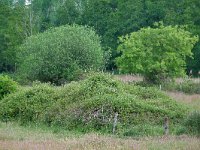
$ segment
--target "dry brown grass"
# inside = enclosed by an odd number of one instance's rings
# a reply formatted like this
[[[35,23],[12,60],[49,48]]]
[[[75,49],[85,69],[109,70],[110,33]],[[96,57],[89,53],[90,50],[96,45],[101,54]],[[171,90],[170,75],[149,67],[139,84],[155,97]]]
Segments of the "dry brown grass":
[[[134,82],[132,81],[136,82],[143,81],[143,77],[138,75],[116,75],[115,77],[124,82]]]
[[[175,149],[184,150],[196,150],[200,149],[200,139],[193,137],[185,136],[151,137],[137,139],[129,138],[119,138],[115,136],[93,134],[81,135],[76,135],[64,132],[62,133],[54,133],[50,130],[40,129],[42,128],[24,127],[20,126],[15,123],[10,123],[6,124],[0,122],[0,150],[146,150],[148,149],[153,150],[157,149],[162,150],[177,150]]]
[[[166,91],[167,96],[168,95],[179,102],[185,103],[185,104],[190,106],[195,110],[200,110],[200,94],[195,94],[189,95],[182,92],[172,92]],[[136,82],[143,81],[143,77],[138,75],[116,75],[117,78],[122,81],[126,83],[129,82],[134,82],[132,81]],[[191,78],[189,79],[193,81],[192,82],[196,83],[200,83],[200,78]],[[185,79],[181,78],[177,78],[176,81],[177,83],[181,83],[185,81]]]
[[[131,139],[122,139],[114,137],[102,136],[95,134],[89,134],[79,138],[68,138],[56,140],[45,140],[41,141],[25,140],[19,141],[21,140],[15,141],[17,140],[0,140],[0,150],[48,150],[65,150],[63,149],[70,150],[145,150],[150,149],[155,150],[153,149],[168,150],[196,150],[200,149],[200,140],[197,138],[184,136],[180,137],[172,137],[174,136],[167,137],[149,138],[145,138],[137,140]]]
[[[168,95],[174,99],[179,102],[185,103],[185,104],[190,106],[195,110],[200,110],[200,94],[196,94],[188,95],[184,93],[180,92],[166,92],[167,94]]]
[[[179,78],[175,79],[176,83],[182,83],[187,80],[190,80],[194,83],[200,83],[200,78],[199,77],[197,78],[190,77],[186,78]]]
[[[125,75],[115,75],[115,77],[116,77],[122,81],[125,82],[134,82],[132,81],[137,82],[143,81],[143,76],[139,75],[132,75],[126,74],[128,75],[123,74]],[[190,80],[194,83],[200,83],[200,77],[196,78],[193,78],[189,77],[187,78],[176,78],[175,81],[177,83],[182,83],[186,81],[186,80]]]

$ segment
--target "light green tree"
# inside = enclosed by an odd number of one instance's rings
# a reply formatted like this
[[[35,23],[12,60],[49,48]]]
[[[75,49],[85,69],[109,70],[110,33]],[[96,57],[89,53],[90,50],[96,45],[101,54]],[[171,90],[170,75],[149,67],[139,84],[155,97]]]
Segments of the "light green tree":
[[[122,72],[131,73],[139,73],[143,75],[147,81],[155,82],[159,82],[167,78],[171,78],[179,76],[184,75],[185,71],[186,63],[186,57],[192,57],[192,53],[191,51],[195,44],[198,40],[198,36],[194,36],[189,32],[184,30],[184,29],[177,26],[171,27],[173,26],[163,26],[161,22],[156,28],[142,28],[140,31],[134,32],[129,35],[120,38],[121,43],[118,48],[118,51],[122,53],[122,55],[116,59],[117,65]]]

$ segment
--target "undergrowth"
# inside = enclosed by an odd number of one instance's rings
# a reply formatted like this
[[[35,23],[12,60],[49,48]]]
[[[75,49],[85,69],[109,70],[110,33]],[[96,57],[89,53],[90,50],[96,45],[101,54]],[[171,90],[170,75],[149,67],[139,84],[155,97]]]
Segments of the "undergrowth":
[[[9,77],[10,76],[5,75],[1,75],[0,73],[0,100],[5,96],[8,94],[9,94],[17,90],[17,86],[18,86],[17,82],[13,81],[14,80]]]
[[[190,114],[188,116],[185,120],[184,124],[187,129],[186,129],[189,134],[191,134],[198,135],[200,138],[200,111],[195,111]]]
[[[57,126],[69,130],[78,130],[82,132],[88,132],[95,131],[105,133],[112,133],[113,121],[115,113],[119,113],[118,117],[116,134],[123,135],[133,135],[137,136],[145,134],[146,135],[158,135],[162,134],[163,118],[167,116],[170,120],[170,124],[173,125],[182,123],[183,119],[187,113],[188,109],[184,106],[171,99],[163,93],[155,88],[137,86],[132,84],[126,84],[121,82],[106,74],[97,73],[97,74],[92,75],[86,79],[78,82],[72,82],[60,87],[56,87],[49,84],[35,83],[32,87],[22,88],[16,92],[7,96],[0,101],[0,119],[4,121],[19,121],[22,123],[36,122],[43,123],[49,126]]]
[[[200,94],[200,84],[199,82],[195,82],[189,79],[187,79],[180,83],[172,82],[164,83],[162,86],[163,90],[171,91],[175,91],[182,92],[188,94]]]

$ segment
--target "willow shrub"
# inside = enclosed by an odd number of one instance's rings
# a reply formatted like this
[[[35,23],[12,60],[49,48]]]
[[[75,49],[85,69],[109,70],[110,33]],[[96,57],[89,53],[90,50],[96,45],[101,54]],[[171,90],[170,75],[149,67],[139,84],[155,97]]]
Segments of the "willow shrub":
[[[50,82],[54,83],[59,84],[65,81],[78,79],[84,71],[91,70],[97,70],[102,68],[104,64],[103,50],[102,50],[99,36],[95,32],[95,31],[88,27],[76,25],[67,25],[59,27],[50,29],[43,33],[38,34],[30,37],[24,43],[21,47],[21,50],[18,55],[19,59],[19,64],[18,73],[23,80],[27,79],[31,81],[38,80],[44,82]]]

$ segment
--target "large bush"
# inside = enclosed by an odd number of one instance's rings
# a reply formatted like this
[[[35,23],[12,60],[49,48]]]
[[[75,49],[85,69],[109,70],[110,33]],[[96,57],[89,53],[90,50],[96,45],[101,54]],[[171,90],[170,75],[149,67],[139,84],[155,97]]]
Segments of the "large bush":
[[[163,119],[167,115],[170,119],[170,123],[178,124],[184,117],[187,111],[187,108],[166,96],[165,94],[153,88],[148,88],[132,85],[128,85],[117,80],[116,80],[108,75],[95,74],[85,80],[77,82],[73,82],[62,87],[54,87],[47,84],[37,84],[32,87],[23,89],[18,92],[9,95],[0,102],[0,118],[4,120],[19,120],[23,122],[42,122],[49,125],[61,126],[67,129],[79,129],[82,131],[88,131],[97,130],[111,132],[113,124],[113,119],[116,112],[119,114],[117,128],[117,132],[124,134],[136,126],[142,128],[143,124],[148,125],[148,131],[155,126],[160,126],[159,130],[148,134],[154,134],[161,133],[160,129],[162,129]]]
[[[1,99],[6,95],[11,93],[17,90],[17,83],[10,78],[9,76],[5,75],[0,75],[0,99]]]
[[[21,46],[21,50],[19,56],[19,73],[24,79],[44,81],[45,82],[49,81],[55,83],[59,83],[66,80],[72,80],[78,78],[82,72],[89,69],[94,70],[100,69],[103,65],[103,51],[100,44],[100,39],[91,28],[75,25],[65,25],[57,28],[53,28],[45,32],[31,37],[27,39],[23,45]]]
[[[21,89],[16,92],[5,97],[0,103],[1,110],[0,111],[1,116],[0,114],[2,120],[19,120],[24,123],[37,121],[38,122],[42,122],[46,111],[56,100],[57,98],[57,90],[53,88],[54,87],[48,84],[35,83],[34,82],[33,87],[27,87],[25,88],[21,87]]]
[[[158,82],[162,81],[167,78],[171,78],[184,75],[185,73],[186,62],[186,58],[193,56],[191,51],[198,39],[197,37],[192,36],[192,34],[177,26],[174,27],[170,26],[165,26],[161,25],[156,28],[143,28],[140,30],[124,37],[120,38],[121,43],[117,49],[122,53],[121,57],[117,58],[117,64],[119,68],[122,72],[131,73],[139,73],[143,75],[147,81]]]

